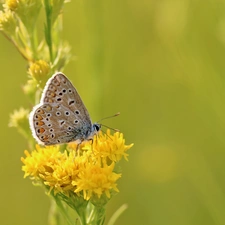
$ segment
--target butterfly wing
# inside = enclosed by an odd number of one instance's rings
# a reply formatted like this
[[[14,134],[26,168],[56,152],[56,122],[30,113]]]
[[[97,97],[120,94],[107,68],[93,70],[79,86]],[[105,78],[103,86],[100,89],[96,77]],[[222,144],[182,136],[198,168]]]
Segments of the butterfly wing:
[[[46,103],[42,105],[37,105],[32,112],[32,114],[30,117],[30,123],[33,127],[32,131],[33,135],[39,144],[50,145],[63,143],[67,143],[76,140],[83,139],[84,133],[86,129],[80,124],[79,117],[70,110],[64,106],[56,103],[52,103],[50,104]]]
[[[51,77],[46,84],[40,102],[44,104],[45,103],[56,103],[61,104],[68,108],[82,119],[91,124],[90,116],[76,89],[65,75],[61,73],[57,73]],[[81,116],[78,115],[83,115]]]
[[[44,89],[41,99],[40,104],[35,107],[32,111],[29,119],[32,132],[34,137],[38,142],[39,144],[50,145],[62,143],[67,143],[72,141],[79,140],[84,141],[92,129],[92,125],[89,114],[78,93],[75,88],[65,75],[61,73],[55,73],[48,81]]]

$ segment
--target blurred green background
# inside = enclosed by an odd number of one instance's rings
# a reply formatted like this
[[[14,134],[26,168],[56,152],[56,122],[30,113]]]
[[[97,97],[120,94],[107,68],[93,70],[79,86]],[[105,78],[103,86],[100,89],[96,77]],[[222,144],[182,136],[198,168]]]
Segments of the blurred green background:
[[[76,59],[66,67],[65,74],[72,80],[82,97],[94,121],[121,111],[121,116],[105,121],[106,125],[119,129],[124,133],[127,144],[134,143],[134,147],[130,150],[129,162],[122,161],[123,176],[118,185],[120,192],[107,205],[107,221],[117,208],[124,203],[128,203],[128,208],[115,224],[120,225],[128,224],[133,225],[141,224],[158,225],[225,225],[225,60],[225,1],[221,0],[192,1],[188,0],[148,0],[110,1],[104,0],[87,1],[75,0],[64,7],[64,38],[69,41]],[[27,64],[12,45],[1,35],[0,40],[1,92],[1,126],[0,135],[2,144],[0,165],[1,185],[0,223],[6,225],[42,225],[46,224],[50,202],[42,189],[32,185],[29,179],[23,179],[20,157],[24,155],[23,150],[27,148],[27,141],[13,128],[8,128],[9,114],[21,106],[32,109],[28,99],[23,95],[21,87],[26,81]]]

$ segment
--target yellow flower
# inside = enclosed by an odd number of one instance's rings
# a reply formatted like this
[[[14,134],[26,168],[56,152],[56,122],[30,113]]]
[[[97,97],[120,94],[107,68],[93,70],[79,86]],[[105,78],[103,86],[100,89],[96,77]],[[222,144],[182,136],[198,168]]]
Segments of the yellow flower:
[[[108,158],[110,161],[117,162],[123,157],[127,160],[128,160],[128,154],[126,153],[128,149],[130,149],[133,145],[134,144],[126,145],[125,146],[125,141],[123,137],[123,134],[119,132],[115,132],[112,136],[110,133],[110,132],[109,128],[106,133],[107,134],[104,134],[100,131],[98,135],[94,137],[93,144],[82,143],[79,149],[91,151],[95,157],[100,157],[104,159],[105,157],[106,161]],[[74,143],[69,143],[68,146],[74,149],[76,149],[78,144]]]
[[[10,11],[15,12],[18,17],[23,23],[25,27],[29,30],[33,30],[38,16],[42,5],[41,1],[33,0],[6,0],[6,3],[3,5],[4,9]]]
[[[36,81],[40,82],[45,83],[46,79],[47,80],[49,72],[50,72],[50,65],[46,62],[42,60],[39,60],[31,64],[30,65],[28,71],[28,72]]]
[[[10,115],[9,126],[9,127],[13,127],[17,128],[19,132],[25,136],[26,138],[31,137],[29,125],[28,121],[29,111],[29,110],[22,108],[18,109],[20,110],[16,110]]]
[[[22,156],[21,160],[24,164],[25,165],[21,168],[25,173],[24,177],[30,176],[35,179],[39,180],[45,176],[48,177],[48,175],[54,171],[56,165],[57,166],[63,159],[63,155],[59,150],[59,146],[53,146],[41,147],[37,145],[36,146],[36,150],[35,150],[30,153],[26,150],[24,152],[26,156],[24,159]],[[46,181],[46,178],[44,178],[43,181]]]
[[[12,11],[15,11],[18,7],[19,1],[17,0],[6,0],[6,3],[2,6],[5,6],[3,7]]]
[[[110,198],[110,190],[114,190],[118,192],[116,181],[121,177],[121,174],[117,174],[113,171],[115,164],[113,161],[109,167],[107,164],[101,165],[101,163],[99,162],[93,162],[91,158],[84,163],[85,164],[80,164],[79,167],[80,173],[79,171],[78,178],[74,181],[71,184],[76,186],[75,193],[83,192],[83,196],[85,200],[89,200],[93,195],[97,195],[99,199],[103,193],[104,194],[109,198]]]
[[[61,194],[68,197],[73,193],[84,198],[84,200],[89,200],[98,198],[99,199],[103,196],[111,197],[111,193],[115,191],[118,192],[116,181],[121,177],[121,174],[115,172],[115,162],[110,158],[118,160],[122,158],[122,156],[127,157],[127,153],[124,153],[133,145],[125,145],[122,133],[116,133],[112,136],[108,130],[107,135],[100,133],[99,136],[95,137],[93,143],[89,142],[84,143],[83,142],[75,157],[76,152],[65,150],[61,153],[59,146],[53,146],[41,147],[37,145],[35,150],[30,153],[25,151],[26,158],[20,158],[24,165],[22,169],[25,173],[25,177],[29,176],[33,179],[42,183],[46,186],[49,192],[53,191],[54,195]],[[70,143],[70,149],[72,147],[77,148]],[[104,146],[106,149],[103,151]]]
[[[4,12],[2,11],[0,11],[0,30],[4,31],[7,35],[14,36],[15,31],[17,26],[17,21],[15,17],[14,13],[9,10],[5,10]]]
[[[26,84],[25,85],[24,84],[22,88],[25,94],[27,95],[32,99],[36,98],[34,97],[36,93],[37,85],[37,81],[33,79],[32,80],[28,80]]]
[[[94,153],[95,154],[101,157],[105,157],[110,159],[110,160],[115,162],[119,161],[123,156],[127,161],[128,159],[128,154],[125,152],[133,146],[133,144],[127,145],[125,145],[125,141],[122,133],[117,132],[112,135],[110,134],[110,130],[107,130],[107,134],[106,135],[101,132],[100,132],[99,136],[96,136],[96,140],[93,145],[93,149]]]
[[[20,110],[15,110],[10,116],[10,121],[9,126],[12,127],[22,127],[26,126],[28,124],[27,119],[28,121],[29,110],[22,108],[18,109]],[[25,123],[26,125],[24,125]]]

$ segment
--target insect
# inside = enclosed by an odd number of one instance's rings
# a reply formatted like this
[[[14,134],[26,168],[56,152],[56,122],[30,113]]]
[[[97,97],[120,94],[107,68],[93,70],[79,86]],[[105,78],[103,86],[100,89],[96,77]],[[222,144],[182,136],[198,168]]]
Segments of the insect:
[[[39,104],[34,107],[30,114],[29,119],[30,126],[33,136],[39,144],[44,145],[52,145],[72,142],[73,141],[77,141],[81,143],[86,140],[92,140],[92,138],[101,128],[101,124],[97,123],[92,123],[88,112],[83,102],[76,89],[72,84],[68,78],[62,73],[58,72],[53,75],[47,82],[42,94],[41,99]]]

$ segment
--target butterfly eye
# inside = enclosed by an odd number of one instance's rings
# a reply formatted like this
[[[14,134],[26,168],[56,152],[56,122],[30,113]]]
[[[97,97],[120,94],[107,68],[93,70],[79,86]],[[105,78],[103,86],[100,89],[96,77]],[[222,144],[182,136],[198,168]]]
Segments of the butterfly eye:
[[[77,115],[80,114],[80,113],[77,109],[75,112]]]
[[[56,136],[53,134],[51,134],[51,138],[54,138]]]
[[[65,93],[66,93],[66,89],[63,89],[62,92]]]
[[[55,130],[51,128],[49,131],[52,132]]]
[[[70,127],[68,127],[69,132],[71,130],[73,129]]]
[[[61,98],[57,98],[57,101],[61,101],[62,99]]]
[[[50,123],[49,122],[48,127],[52,127],[52,124]]]
[[[48,112],[47,117],[50,117],[52,115],[49,113]]]
[[[63,94],[61,91],[58,95],[62,96]]]
[[[72,90],[70,89],[67,91],[70,93],[72,93]]]
[[[79,124],[77,123],[80,121],[76,120],[74,122],[75,124]]]

